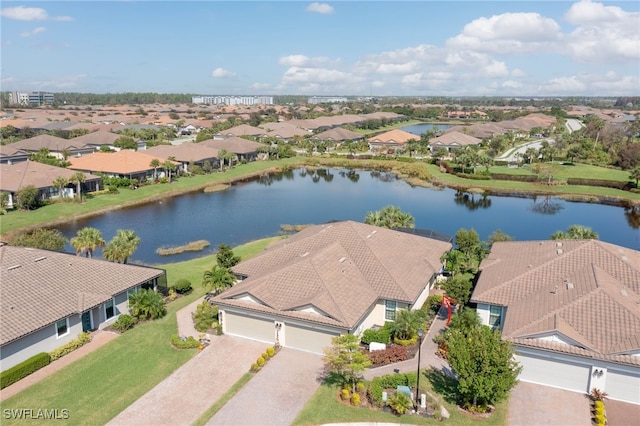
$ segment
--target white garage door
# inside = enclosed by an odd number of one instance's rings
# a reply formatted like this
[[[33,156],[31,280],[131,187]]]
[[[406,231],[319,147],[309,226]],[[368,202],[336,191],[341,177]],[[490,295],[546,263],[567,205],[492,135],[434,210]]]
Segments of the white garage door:
[[[629,373],[617,372],[619,371],[608,369],[606,377],[606,390],[609,398],[622,401],[638,404],[640,404],[640,374],[632,375]]]
[[[222,320],[225,321],[225,330],[226,334],[238,336],[269,343],[275,343],[275,328],[274,321],[241,315],[227,312]]]
[[[519,379],[523,381],[584,393],[588,392],[590,373],[590,367],[564,362],[547,360],[530,356],[516,356],[517,359],[523,367]]]
[[[331,339],[338,335],[326,332],[298,326],[290,324],[285,324],[285,340],[284,344],[286,347],[319,354],[324,354],[323,349],[332,345]]]

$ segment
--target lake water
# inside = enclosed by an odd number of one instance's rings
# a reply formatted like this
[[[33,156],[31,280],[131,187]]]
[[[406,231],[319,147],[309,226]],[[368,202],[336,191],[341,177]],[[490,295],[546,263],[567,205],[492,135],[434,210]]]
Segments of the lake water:
[[[233,185],[221,192],[188,194],[132,208],[114,211],[90,219],[74,221],[58,228],[70,239],[81,227],[92,226],[101,230],[105,239],[110,240],[118,229],[133,229],[141,237],[141,244],[131,260],[149,264],[166,263],[195,258],[214,251],[218,244],[225,243],[233,246],[259,238],[277,235],[282,224],[316,224],[336,220],[363,221],[367,212],[378,210],[387,205],[395,205],[414,216],[416,228],[429,229],[453,236],[459,228],[474,228],[484,241],[494,230],[500,229],[518,240],[548,239],[551,234],[574,224],[588,226],[598,232],[601,240],[636,249],[640,249],[640,229],[634,229],[623,208],[596,204],[574,203],[547,197],[523,198],[472,195],[449,189],[436,189],[413,187],[391,174],[374,172],[326,169],[310,172],[300,169]],[[160,256],[156,254],[156,248],[179,245],[202,239],[210,241],[211,246],[203,251],[172,256]]]
[[[450,125],[443,124],[421,123],[411,125],[399,128],[402,130],[415,134],[419,136],[425,133],[430,130],[435,126],[439,131],[443,131],[451,127]]]

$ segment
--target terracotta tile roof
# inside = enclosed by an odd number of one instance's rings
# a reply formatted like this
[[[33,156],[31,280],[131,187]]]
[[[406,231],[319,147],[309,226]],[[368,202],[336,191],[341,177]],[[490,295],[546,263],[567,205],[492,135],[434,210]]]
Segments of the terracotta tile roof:
[[[379,299],[388,299],[413,304],[433,275],[441,267],[440,256],[451,247],[449,243],[350,221],[312,226],[270,248],[261,254],[233,267],[234,273],[249,277],[215,299],[219,304],[241,307],[333,325],[346,329],[352,329]],[[297,311],[295,309],[310,305],[327,314],[324,316]],[[261,301],[263,305],[237,299],[248,294]]]
[[[153,159],[158,159],[161,163],[166,160],[161,157],[130,150],[120,150],[122,151],[108,153],[100,152],[96,152],[79,157],[72,157],[67,160],[71,163],[69,169],[93,172],[95,173],[99,172],[119,174],[129,174],[153,170],[150,164]],[[181,164],[177,162],[172,162],[176,165]]]
[[[197,143],[184,143],[179,145],[159,145],[145,150],[146,153],[166,159],[173,156],[177,161],[184,162],[198,162],[218,157],[219,153],[218,149]]]
[[[244,154],[256,152],[258,148],[265,146],[264,144],[260,143],[237,137],[233,137],[225,139],[210,139],[201,142],[198,144],[220,150],[224,149],[227,151],[237,154]]]
[[[63,177],[69,179],[76,173],[76,171],[44,164],[28,160],[10,164],[0,164],[0,172],[1,178],[0,185],[0,189],[6,191],[15,192],[27,186],[32,185],[38,188],[48,188],[53,186],[52,183],[58,177]],[[87,181],[102,179],[98,176],[87,173],[83,173]]]
[[[454,132],[449,132],[430,140],[429,142],[429,146],[437,147],[438,146],[464,146],[479,145],[482,141],[482,140],[473,136],[468,135],[461,132],[453,131]]]
[[[133,265],[125,265],[63,253],[20,247],[0,246],[0,286],[2,297],[0,301],[0,316],[2,323],[0,330],[0,346],[5,344],[68,316],[81,313],[104,302],[113,296],[164,274],[163,270]]]
[[[602,359],[613,356],[640,366],[640,358],[623,355],[640,351],[640,252],[597,240],[564,240],[560,241],[505,242],[495,243],[488,258],[482,262],[480,275],[471,300],[475,302],[507,307],[503,325],[503,337],[518,343],[566,351],[565,345],[557,342],[540,343],[540,337],[558,334],[571,340],[590,356]]]
[[[415,140],[419,140],[420,137],[412,133],[408,132],[398,129],[394,129],[389,131],[375,136],[368,139],[369,143],[384,144],[403,144],[412,139]]]

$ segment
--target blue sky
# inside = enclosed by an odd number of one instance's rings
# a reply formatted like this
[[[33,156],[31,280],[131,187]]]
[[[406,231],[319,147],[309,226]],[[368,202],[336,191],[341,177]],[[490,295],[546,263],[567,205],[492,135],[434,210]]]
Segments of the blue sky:
[[[1,1],[1,89],[106,93],[141,92],[252,95],[256,94],[402,96],[640,96],[640,1],[406,1],[341,1],[319,2],[283,1]]]

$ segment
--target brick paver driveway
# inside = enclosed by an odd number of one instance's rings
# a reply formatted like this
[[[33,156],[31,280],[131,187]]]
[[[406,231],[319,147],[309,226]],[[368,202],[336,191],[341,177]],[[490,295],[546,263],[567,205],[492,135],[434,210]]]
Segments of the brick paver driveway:
[[[322,356],[299,351],[292,349],[282,348],[253,378],[209,421],[208,425],[252,425],[269,426],[280,425],[287,426],[291,424],[297,415],[320,385],[319,378],[323,369]]]
[[[587,395],[524,382],[519,382],[511,392],[508,406],[509,411],[507,425],[512,426],[538,426],[542,425],[585,426],[591,425],[590,400]]]

